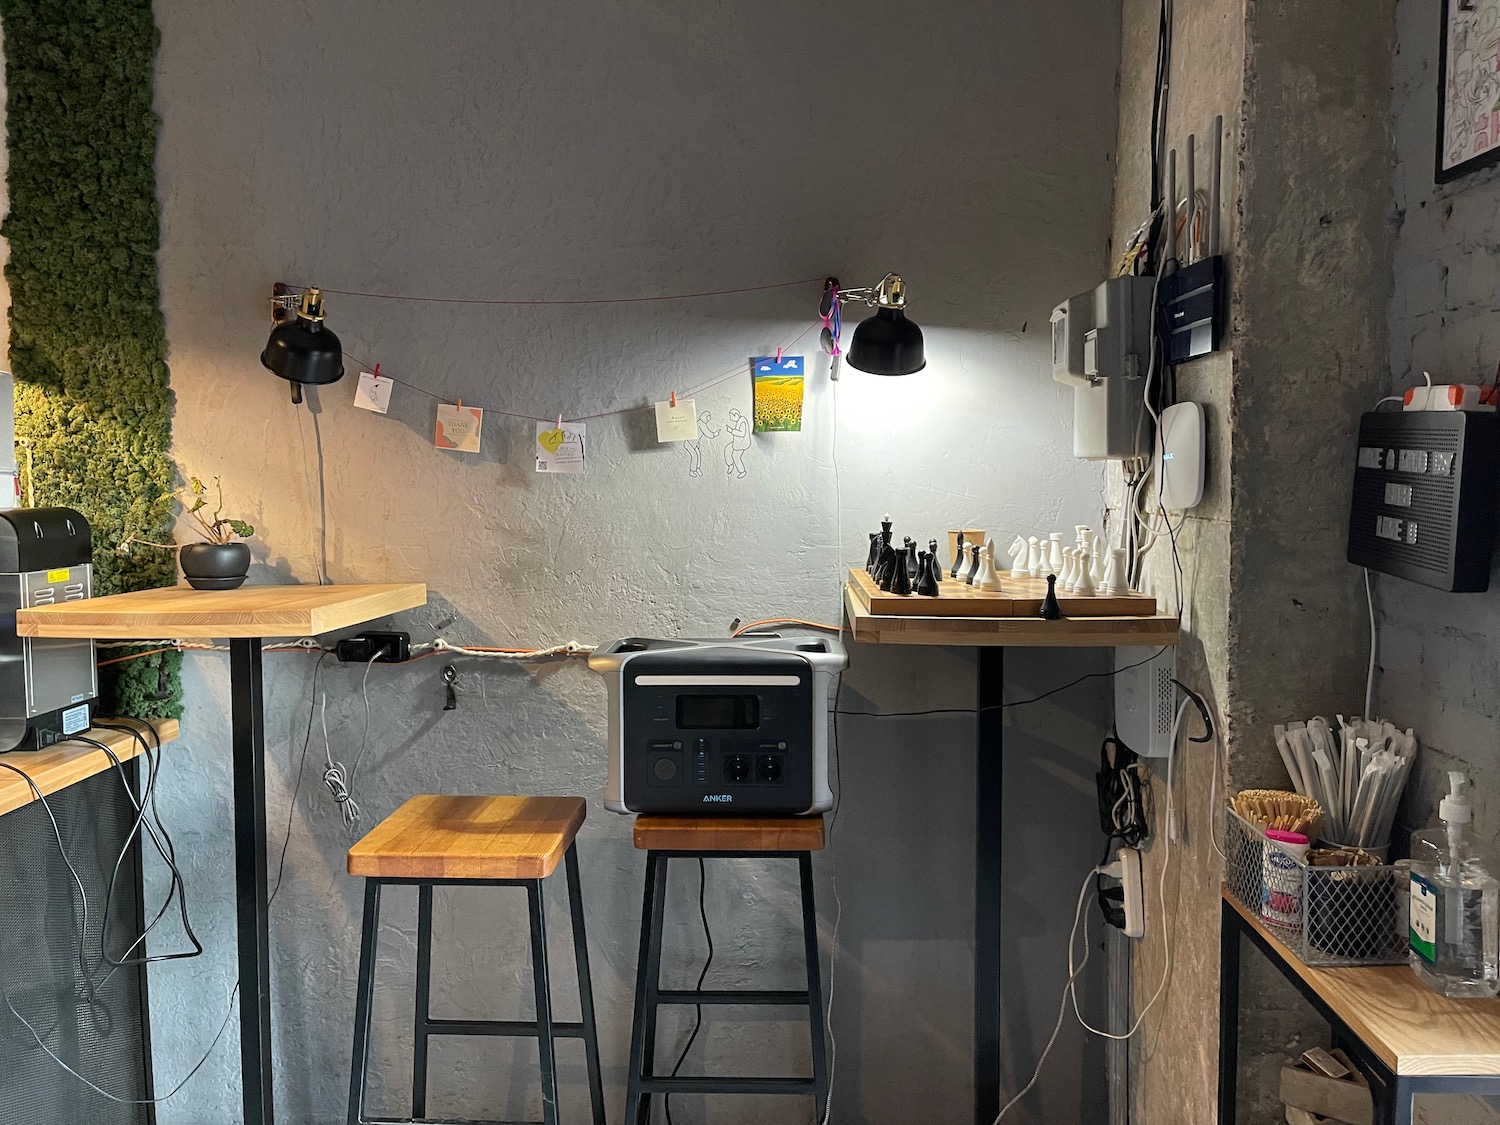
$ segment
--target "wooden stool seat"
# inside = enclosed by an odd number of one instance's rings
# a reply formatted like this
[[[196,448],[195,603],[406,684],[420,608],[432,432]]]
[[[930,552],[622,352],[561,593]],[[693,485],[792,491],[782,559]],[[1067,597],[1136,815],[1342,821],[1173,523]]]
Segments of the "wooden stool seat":
[[[823,850],[825,837],[824,817],[820,815],[803,817],[693,817],[658,815],[637,816],[633,832],[634,847],[639,850],[711,852],[750,852],[787,853]]]
[[[349,875],[387,879],[442,880],[446,879],[533,880],[549,877],[565,854],[586,817],[587,801],[578,797],[471,796],[423,795],[413,796],[349,849],[347,863]]]

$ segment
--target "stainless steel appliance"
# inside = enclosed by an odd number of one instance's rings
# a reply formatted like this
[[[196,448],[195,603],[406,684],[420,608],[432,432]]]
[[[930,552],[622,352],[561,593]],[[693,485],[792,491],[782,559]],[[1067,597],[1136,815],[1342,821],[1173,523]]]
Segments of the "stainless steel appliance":
[[[16,613],[20,609],[88,598],[92,594],[91,539],[89,524],[81,514],[65,507],[0,510],[0,751],[40,749],[90,727],[90,702],[97,696],[97,670],[93,640],[25,638],[16,634]]]
[[[832,808],[827,765],[829,698],[834,675],[848,665],[845,649],[834,639],[761,635],[719,640],[666,640],[627,638],[602,646],[589,658],[589,666],[606,678],[608,703],[608,777],[604,805],[612,811],[740,815],[750,813],[804,814]]]

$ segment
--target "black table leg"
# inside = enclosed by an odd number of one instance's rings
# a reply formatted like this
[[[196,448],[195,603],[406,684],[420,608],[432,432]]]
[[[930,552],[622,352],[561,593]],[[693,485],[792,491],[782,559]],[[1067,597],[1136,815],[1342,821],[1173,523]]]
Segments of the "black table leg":
[[[233,768],[239,992],[244,1125],[272,1125],[274,1114],[270,1028],[270,1001],[263,695],[261,639],[238,638],[230,640]]]
[[[1240,974],[1240,927],[1238,914],[1230,904],[1221,899],[1218,1091],[1218,1125],[1235,1125],[1237,1106],[1238,1031]]]
[[[1000,1110],[1000,1004],[1003,751],[1003,647],[978,648],[976,768],[975,975],[974,1055],[974,1125],[992,1125]]]

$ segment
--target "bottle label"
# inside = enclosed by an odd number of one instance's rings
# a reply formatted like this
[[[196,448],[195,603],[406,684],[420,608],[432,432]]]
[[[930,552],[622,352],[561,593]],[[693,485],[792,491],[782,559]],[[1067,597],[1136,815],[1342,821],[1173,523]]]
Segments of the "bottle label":
[[[1426,879],[1413,872],[1410,877],[1410,918],[1409,949],[1428,964],[1436,964],[1436,924],[1438,897],[1436,891]]]

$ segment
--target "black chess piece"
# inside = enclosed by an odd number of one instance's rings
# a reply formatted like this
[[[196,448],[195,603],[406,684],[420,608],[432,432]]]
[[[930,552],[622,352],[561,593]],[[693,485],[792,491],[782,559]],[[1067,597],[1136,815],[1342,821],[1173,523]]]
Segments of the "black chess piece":
[[[881,526],[881,539],[882,547],[891,545],[892,541],[892,522],[888,514],[882,518]]]
[[[867,573],[873,573],[878,560],[881,543],[880,533],[869,533],[869,547],[865,567]]]
[[[901,561],[899,556],[891,545],[887,544],[883,547],[875,578],[877,584],[882,591],[887,592],[891,591],[894,573],[898,568],[904,572],[904,566],[899,565]]]
[[[905,564],[909,580],[914,583],[920,576],[919,562],[916,541],[909,538],[906,541]]]
[[[966,572],[964,580],[968,585],[973,586],[975,578],[979,570],[981,562],[980,554],[981,550],[980,545],[976,543],[968,545],[971,553],[971,562]]]
[[[928,545],[930,557],[934,563],[932,568],[934,580],[940,584],[943,579],[943,569],[938,562],[938,548],[936,539],[931,539]]]
[[[964,533],[960,530],[957,534],[957,543],[953,565],[950,574],[950,578],[958,578],[960,570],[963,566],[964,558]]]
[[[893,560],[890,593],[903,596],[912,594],[912,582],[906,568],[903,554],[897,551]]]
[[[919,554],[919,578],[913,589],[914,593],[925,596],[939,596],[938,575],[939,568],[936,564],[936,556],[922,550]]]
[[[1057,575],[1049,574],[1046,578],[1048,588],[1039,610],[1039,616],[1045,620],[1061,620],[1063,616],[1055,590]]]

